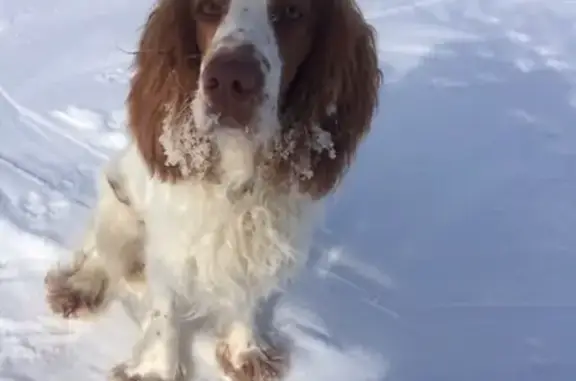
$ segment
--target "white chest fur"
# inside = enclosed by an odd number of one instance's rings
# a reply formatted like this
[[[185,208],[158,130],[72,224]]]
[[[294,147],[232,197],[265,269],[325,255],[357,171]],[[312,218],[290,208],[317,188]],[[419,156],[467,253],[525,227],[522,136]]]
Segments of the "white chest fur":
[[[146,263],[155,271],[154,280],[164,282],[174,291],[187,299],[195,313],[206,314],[215,309],[235,310],[251,307],[278,287],[306,260],[312,231],[314,208],[309,197],[298,192],[280,193],[266,184],[256,181],[250,191],[232,196],[225,187],[193,180],[170,184],[150,179],[136,150],[129,150],[122,160],[123,170],[131,179],[127,185],[144,217],[147,228],[147,244]]]

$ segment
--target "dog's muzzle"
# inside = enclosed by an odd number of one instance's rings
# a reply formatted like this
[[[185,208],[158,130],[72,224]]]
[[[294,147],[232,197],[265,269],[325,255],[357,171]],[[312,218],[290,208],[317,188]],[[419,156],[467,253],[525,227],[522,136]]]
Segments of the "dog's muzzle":
[[[226,46],[218,49],[209,59],[202,73],[202,89],[207,101],[209,113],[217,115],[222,125],[243,128],[249,125],[253,118],[257,108],[262,102],[264,83],[264,76],[260,60],[256,57],[254,45],[245,44],[240,46],[230,47]]]

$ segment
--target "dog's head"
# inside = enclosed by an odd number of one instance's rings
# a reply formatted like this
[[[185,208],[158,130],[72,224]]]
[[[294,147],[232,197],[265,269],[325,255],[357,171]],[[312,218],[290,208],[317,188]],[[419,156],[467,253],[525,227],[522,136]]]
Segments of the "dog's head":
[[[128,100],[131,131],[142,155],[152,172],[165,180],[193,176],[220,176],[237,167],[254,174],[254,168],[265,163],[272,167],[270,181],[297,181],[303,190],[322,195],[332,189],[355,153],[358,143],[368,129],[377,103],[377,91],[381,81],[373,30],[365,20],[353,0],[160,0],[149,17],[142,34],[135,64],[136,70]]]

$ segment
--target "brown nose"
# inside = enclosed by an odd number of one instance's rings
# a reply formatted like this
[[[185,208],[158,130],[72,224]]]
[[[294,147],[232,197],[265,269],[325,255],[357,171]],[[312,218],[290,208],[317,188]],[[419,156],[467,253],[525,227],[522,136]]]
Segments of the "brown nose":
[[[203,73],[203,90],[208,99],[211,111],[224,118],[232,119],[241,126],[245,126],[251,121],[256,106],[262,95],[264,82],[264,76],[261,66],[254,53],[254,47],[250,45],[245,45],[239,47],[222,49],[213,56],[207,64]]]

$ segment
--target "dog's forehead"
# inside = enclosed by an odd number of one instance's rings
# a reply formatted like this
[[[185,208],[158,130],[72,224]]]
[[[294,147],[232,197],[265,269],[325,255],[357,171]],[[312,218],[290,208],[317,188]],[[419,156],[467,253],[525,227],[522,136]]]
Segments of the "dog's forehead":
[[[270,0],[229,0],[228,10],[226,15],[217,30],[214,39],[219,45],[224,40],[250,41],[259,46],[272,44],[274,39],[274,31],[270,22],[268,9]]]
[[[275,0],[229,0],[229,13],[244,14],[246,15],[258,13],[261,14],[267,14],[269,4]]]
[[[310,8],[312,1],[320,1],[318,0],[221,0],[227,3],[228,7],[228,15],[234,18],[242,17],[246,18],[257,17],[264,19],[268,18],[273,9],[286,6],[295,7],[306,9]]]

